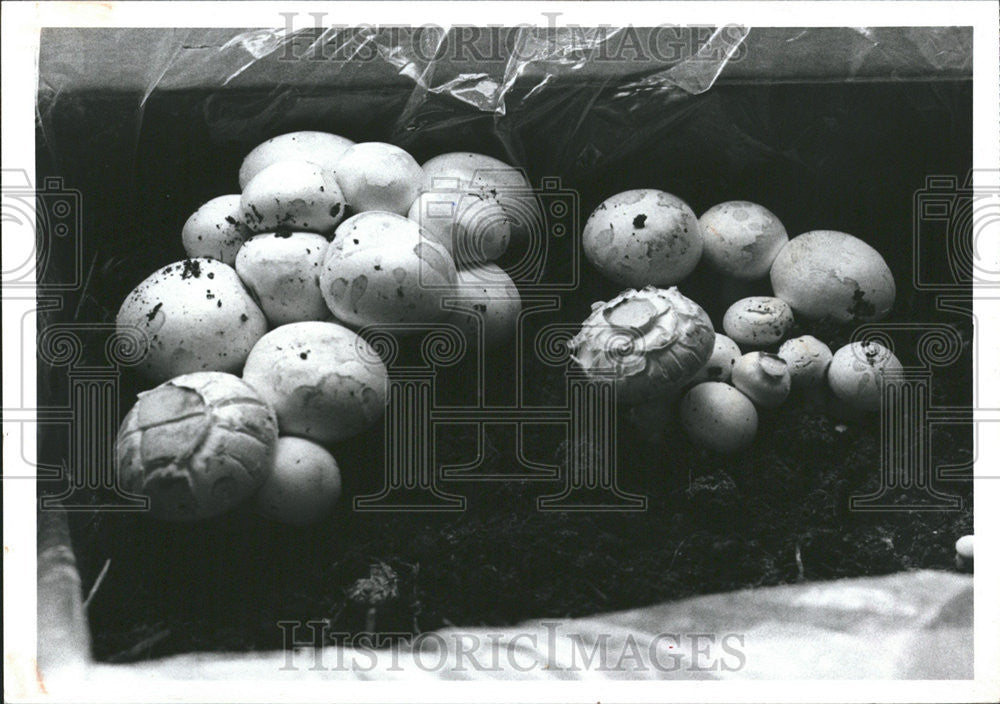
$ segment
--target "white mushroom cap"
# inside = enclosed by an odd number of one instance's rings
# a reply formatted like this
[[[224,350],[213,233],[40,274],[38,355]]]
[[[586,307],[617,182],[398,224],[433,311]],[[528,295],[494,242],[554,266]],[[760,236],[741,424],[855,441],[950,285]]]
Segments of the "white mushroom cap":
[[[217,196],[201,206],[189,217],[182,229],[182,242],[187,256],[191,258],[203,257],[216,259],[233,266],[238,251],[250,234],[243,221],[239,194]]]
[[[387,389],[387,371],[374,349],[354,332],[336,323],[312,321],[283,325],[264,335],[250,353],[244,369],[244,378],[276,412],[281,433],[303,436],[321,443],[333,442],[353,436],[374,424],[384,412]]]
[[[510,223],[496,197],[475,192],[449,191],[425,191],[415,200],[408,213],[408,218],[418,223],[437,241],[446,246],[459,266],[470,266],[495,260],[504,254],[510,241]]]
[[[787,303],[779,298],[768,296],[752,296],[735,301],[726,311],[723,321],[723,330],[737,343],[746,347],[757,348],[768,347],[777,343],[785,336],[794,323],[792,310]]]
[[[810,319],[829,319],[843,323],[884,318],[891,309],[895,299],[896,291],[892,273],[882,256],[864,241],[843,232],[824,230],[816,230],[792,238],[778,254],[771,268],[771,282],[775,295],[788,303],[797,315]]]
[[[242,190],[258,172],[276,162],[290,160],[311,162],[329,171],[333,172],[341,156],[354,142],[338,135],[319,131],[300,131],[280,135],[267,140],[253,149],[243,160],[239,173],[239,185]]]
[[[811,335],[805,335],[785,341],[778,350],[778,354],[788,365],[793,388],[816,388],[825,385],[827,372],[833,357],[833,353],[827,345]]]
[[[255,496],[258,511],[269,518],[296,526],[305,526],[319,521],[331,511],[341,494],[341,477],[339,467],[335,459],[325,448],[310,440],[291,436],[279,437],[275,449],[272,471]]]
[[[350,217],[337,230],[333,241],[328,248],[320,278],[321,291],[329,308],[339,320],[358,326],[386,323],[409,323],[424,325],[445,321],[451,314],[441,299],[454,295],[457,277],[455,265],[447,249],[427,235],[417,223],[394,213],[371,211]]]
[[[163,381],[184,373],[199,371],[238,372],[254,344],[268,330],[265,317],[246,289],[233,268],[215,259],[194,258],[170,264],[158,270],[141,282],[126,298],[117,314],[116,325],[134,327],[146,336],[149,350],[138,367],[152,380]]]
[[[332,173],[313,163],[302,161],[281,161],[266,167],[256,174],[247,184],[241,196],[241,207],[243,221],[250,230],[256,233],[283,231],[301,231],[329,234],[345,216],[345,199]]]
[[[492,196],[498,200],[509,222],[511,241],[523,244],[530,241],[544,242],[548,236],[536,194],[523,170],[487,155],[467,152],[455,152],[438,155],[425,162],[422,167],[427,177],[426,188],[433,190],[453,188],[458,188]]]
[[[843,346],[833,355],[828,372],[828,381],[831,389],[838,398],[859,411],[877,411],[881,405],[881,391],[886,383],[886,375],[902,370],[902,365],[892,352],[877,342],[856,342]]]
[[[261,308],[273,327],[289,323],[310,320],[325,320],[330,314],[319,287],[319,276],[328,242],[323,236],[312,233],[271,233],[258,235],[246,242],[237,255],[236,270],[243,281],[256,297]]]
[[[730,382],[732,370],[737,360],[743,355],[736,342],[727,336],[716,332],[714,347],[710,357],[705,364],[688,383],[692,385],[708,381]]]
[[[695,444],[720,453],[731,453],[743,449],[753,441],[758,428],[758,414],[751,400],[733,386],[719,382],[705,382],[695,386],[687,392],[681,402],[680,409],[682,427]]]
[[[704,257],[709,264],[726,275],[743,280],[755,280],[767,276],[772,263],[780,250],[788,241],[788,235],[781,221],[765,207],[746,201],[729,201],[713,206],[698,219],[704,241]]]
[[[457,295],[466,310],[471,308],[477,312],[464,313],[456,309],[451,319],[463,328],[470,340],[478,338],[481,320],[486,347],[496,347],[512,341],[516,335],[519,316],[523,307],[517,287],[506,272],[494,263],[486,263],[458,271]]]
[[[588,219],[582,234],[584,252],[589,260],[603,274],[614,281],[633,287],[652,286],[668,286],[678,283],[694,270],[702,254],[703,244],[697,218],[689,206],[676,196],[653,189],[636,189],[614,195],[598,206]]]
[[[788,396],[791,388],[791,379],[787,363],[777,355],[760,352],[749,352],[736,361],[732,373],[732,384],[761,408],[774,408],[782,404]]]
[[[336,179],[348,203],[354,212],[375,211],[386,211],[406,216],[410,207],[425,185],[425,174],[418,163],[409,153],[394,145],[378,142],[367,142],[354,145],[343,154],[336,167]]]

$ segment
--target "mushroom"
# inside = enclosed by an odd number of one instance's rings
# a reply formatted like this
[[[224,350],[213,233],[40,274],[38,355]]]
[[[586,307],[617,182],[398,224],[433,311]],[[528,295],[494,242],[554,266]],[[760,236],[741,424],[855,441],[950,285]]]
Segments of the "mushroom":
[[[750,399],[733,386],[720,382],[705,382],[695,386],[686,393],[680,405],[680,411],[682,427],[695,444],[719,453],[732,453],[744,448],[752,442],[756,434],[758,423],[757,411]]]
[[[723,321],[723,328],[728,336],[740,345],[752,348],[770,347],[781,341],[794,323],[792,310],[786,302],[776,297],[764,296],[752,296],[735,301],[726,311]]]
[[[204,519],[224,513],[247,500],[264,481],[271,470],[271,455],[278,435],[274,413],[250,387],[236,376],[220,372],[197,372],[177,377],[143,393],[124,419],[116,443],[116,466],[123,488],[132,493],[149,497],[151,513],[155,518],[178,521]]]
[[[629,289],[607,303],[597,302],[592,307],[592,314],[584,321],[581,331],[567,344],[574,359],[587,373],[595,376],[608,375],[617,380],[619,396],[623,403],[633,404],[677,393],[707,362],[714,348],[715,334],[708,316],[702,308],[679,292],[676,287],[665,289],[647,287],[641,290]]]
[[[689,206],[676,196],[655,189],[639,189],[622,192],[609,198],[599,205],[588,219],[582,234],[583,248],[588,259],[602,274],[619,283],[634,287],[647,286],[668,286],[678,283],[694,270],[702,254],[703,244],[697,218]]]
[[[759,352],[751,352],[742,356],[733,367],[732,384],[761,408],[774,408],[781,405],[788,396],[791,386],[791,378],[787,363],[780,357],[774,354]]]

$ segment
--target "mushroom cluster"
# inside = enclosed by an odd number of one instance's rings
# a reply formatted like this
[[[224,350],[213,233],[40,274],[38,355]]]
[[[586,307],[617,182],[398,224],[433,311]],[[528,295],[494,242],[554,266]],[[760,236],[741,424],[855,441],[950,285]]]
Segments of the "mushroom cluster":
[[[765,414],[794,397],[862,414],[879,410],[884,388],[902,366],[891,350],[876,342],[864,340],[841,346],[834,354],[828,345],[810,334],[790,335],[813,323],[819,329],[880,320],[890,313],[895,297],[895,284],[889,267],[878,252],[856,236],[830,230],[816,230],[791,238],[777,216],[765,207],[748,201],[729,201],[713,206],[697,219],[690,207],[675,195],[651,189],[637,189],[613,195],[595,208],[583,231],[583,249],[592,265],[609,280],[633,286],[608,303],[597,302],[571,346],[577,364],[589,374],[615,375],[619,398],[642,435],[662,439],[664,434],[653,429],[657,417],[665,427],[676,407],[684,430],[695,444],[725,454],[745,448],[753,441],[758,425],[758,412]],[[741,284],[769,278],[773,295],[756,295],[732,301],[721,320],[722,333],[716,333],[705,311],[675,288],[700,265],[720,280],[717,290],[739,290]]]
[[[117,326],[145,336],[146,352],[138,367],[155,387],[142,393],[119,429],[116,467],[126,487],[150,500],[153,516],[168,520],[199,520],[251,503],[266,517],[295,525],[317,522],[329,513],[341,494],[340,467],[331,453],[333,444],[372,429],[385,413],[389,370],[364,335],[383,324],[402,332],[451,323],[484,348],[510,342],[522,307],[516,282],[496,263],[537,205],[522,171],[489,156],[471,153],[440,154],[421,165],[401,147],[381,142],[356,143],[339,135],[308,130],[275,136],[248,152],[238,173],[239,193],[215,196],[198,208],[185,222],[179,239],[188,258],[165,265],[136,286],[119,308]]]

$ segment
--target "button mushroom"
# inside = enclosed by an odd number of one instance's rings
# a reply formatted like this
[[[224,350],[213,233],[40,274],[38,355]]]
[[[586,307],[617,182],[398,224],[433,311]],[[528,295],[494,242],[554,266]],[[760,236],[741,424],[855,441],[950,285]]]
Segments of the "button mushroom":
[[[676,288],[662,289],[647,287],[638,291],[629,289],[607,303],[595,303],[591,314],[584,322],[581,330],[568,344],[574,360],[586,371],[595,375],[609,374],[618,380],[618,392],[623,403],[633,404],[676,393],[704,366],[713,351],[715,334],[708,316],[702,308],[679,292]]]
[[[755,280],[767,276],[771,266],[779,251],[788,241],[788,235],[781,221],[770,211],[762,206],[746,201],[729,201],[713,206],[698,219],[704,241],[704,257],[711,266],[730,277],[743,280]]]
[[[372,426],[384,412],[387,389],[387,371],[374,349],[354,332],[336,323],[311,321],[283,325],[264,335],[250,353],[244,369],[244,378],[275,411],[282,434],[300,435],[320,443],[335,442],[355,435]]]
[[[689,206],[676,196],[655,189],[636,189],[617,194],[602,202],[589,217],[582,234],[583,248],[588,259],[602,274],[619,283],[634,287],[647,286],[668,286],[678,283],[694,270],[702,254],[703,244],[697,218]]]
[[[731,453],[743,449],[753,441],[758,427],[758,414],[751,400],[733,386],[720,382],[705,382],[695,386],[686,393],[680,405],[680,411],[682,427],[695,444],[718,453]]]
[[[265,317],[244,286],[233,268],[215,259],[194,258],[164,266],[140,283],[125,299],[117,315],[117,325],[135,327],[147,335],[148,351],[139,365],[140,370],[153,380],[164,381],[180,374],[198,371],[238,372],[254,344],[268,330]]]
[[[777,355],[760,352],[752,352],[742,356],[733,367],[732,384],[761,408],[774,408],[782,404],[788,396],[791,386],[791,379],[787,363]]]

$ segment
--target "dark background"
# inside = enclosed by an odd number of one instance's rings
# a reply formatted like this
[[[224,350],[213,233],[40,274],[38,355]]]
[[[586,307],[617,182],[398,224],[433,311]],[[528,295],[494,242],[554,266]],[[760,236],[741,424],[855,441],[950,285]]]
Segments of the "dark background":
[[[355,632],[366,626],[366,608],[350,601],[344,592],[378,560],[398,574],[400,596],[377,610],[378,630],[411,632],[448,625],[509,624],[538,615],[555,618],[640,606],[692,594],[791,581],[951,566],[953,542],[972,528],[972,488],[969,480],[937,481],[937,489],[963,497],[962,511],[851,513],[847,497],[877,488],[880,445],[877,419],[840,419],[818,407],[793,402],[761,418],[759,438],[746,452],[726,459],[697,450],[673,430],[659,446],[634,440],[621,419],[618,478],[623,489],[649,497],[645,513],[538,513],[534,498],[558,491],[558,482],[450,482],[446,488],[469,499],[464,514],[350,515],[349,498],[381,488],[381,438],[376,431],[332,448],[344,472],[345,494],[341,512],[311,529],[293,531],[244,512],[196,525],[161,524],[131,513],[73,512],[70,520],[85,590],[109,559],[111,567],[89,605],[95,652],[99,659],[127,660],[181,651],[281,647],[279,620],[329,618],[333,630]],[[971,403],[971,318],[937,310],[935,293],[913,287],[913,198],[931,174],[953,175],[962,183],[972,164],[972,81],[950,71],[883,69],[843,76],[774,80],[737,74],[697,96],[676,90],[614,98],[634,76],[556,79],[531,96],[532,82],[512,87],[506,114],[478,110],[448,94],[426,94],[414,110],[412,85],[393,79],[376,91],[357,79],[323,87],[294,85],[158,89],[54,87],[63,73],[50,60],[51,81],[40,81],[36,182],[53,175],[81,194],[83,285],[38,324],[111,322],[124,296],[154,269],[184,257],[179,232],[188,215],[209,198],[238,191],[236,177],[242,157],[263,138],[298,129],[325,129],[355,140],[394,141],[422,161],[444,151],[475,150],[523,165],[535,185],[553,174],[578,194],[583,219],[602,199],[628,188],[655,187],[682,197],[699,214],[719,201],[744,198],[765,205],[781,218],[791,236],[812,229],[838,229],[860,236],[882,253],[894,274],[899,295],[890,322],[954,325],[964,348],[958,362],[932,370],[935,405]],[[562,309],[544,321],[582,322],[592,301],[613,297],[619,290],[584,262],[580,289],[563,295]],[[718,330],[725,307],[747,293],[700,269],[679,288],[709,310]],[[970,428],[942,426],[932,435],[935,461],[960,465],[973,459]],[[502,473],[516,470],[511,437],[491,428],[483,471]],[[525,372],[536,394],[560,402],[564,373],[532,361]],[[69,369],[39,366],[41,403],[64,404]],[[531,457],[553,464],[565,460],[563,437],[540,427],[532,436]],[[438,439],[441,460],[469,459],[475,438],[459,427]],[[75,266],[70,246],[51,246],[44,274],[50,284],[65,279]],[[64,430],[41,428],[40,461],[57,466],[67,454]],[[120,399],[122,416],[145,383],[124,368]],[[896,352],[905,365],[917,364],[915,336],[897,335]],[[800,326],[837,348],[852,330]],[[515,374],[505,353],[489,360],[499,380]],[[441,376],[445,391],[462,380],[461,367]],[[943,254],[930,261],[940,279],[951,275]],[[96,502],[108,497],[83,491],[75,500]],[[912,496],[900,489],[886,500],[902,504]],[[56,492],[59,480],[40,483],[41,494]],[[84,351],[86,361],[100,357],[96,341]],[[85,75],[87,66],[64,57],[64,64]],[[788,66],[773,56],[760,65]],[[921,246],[944,249],[942,238]]]

